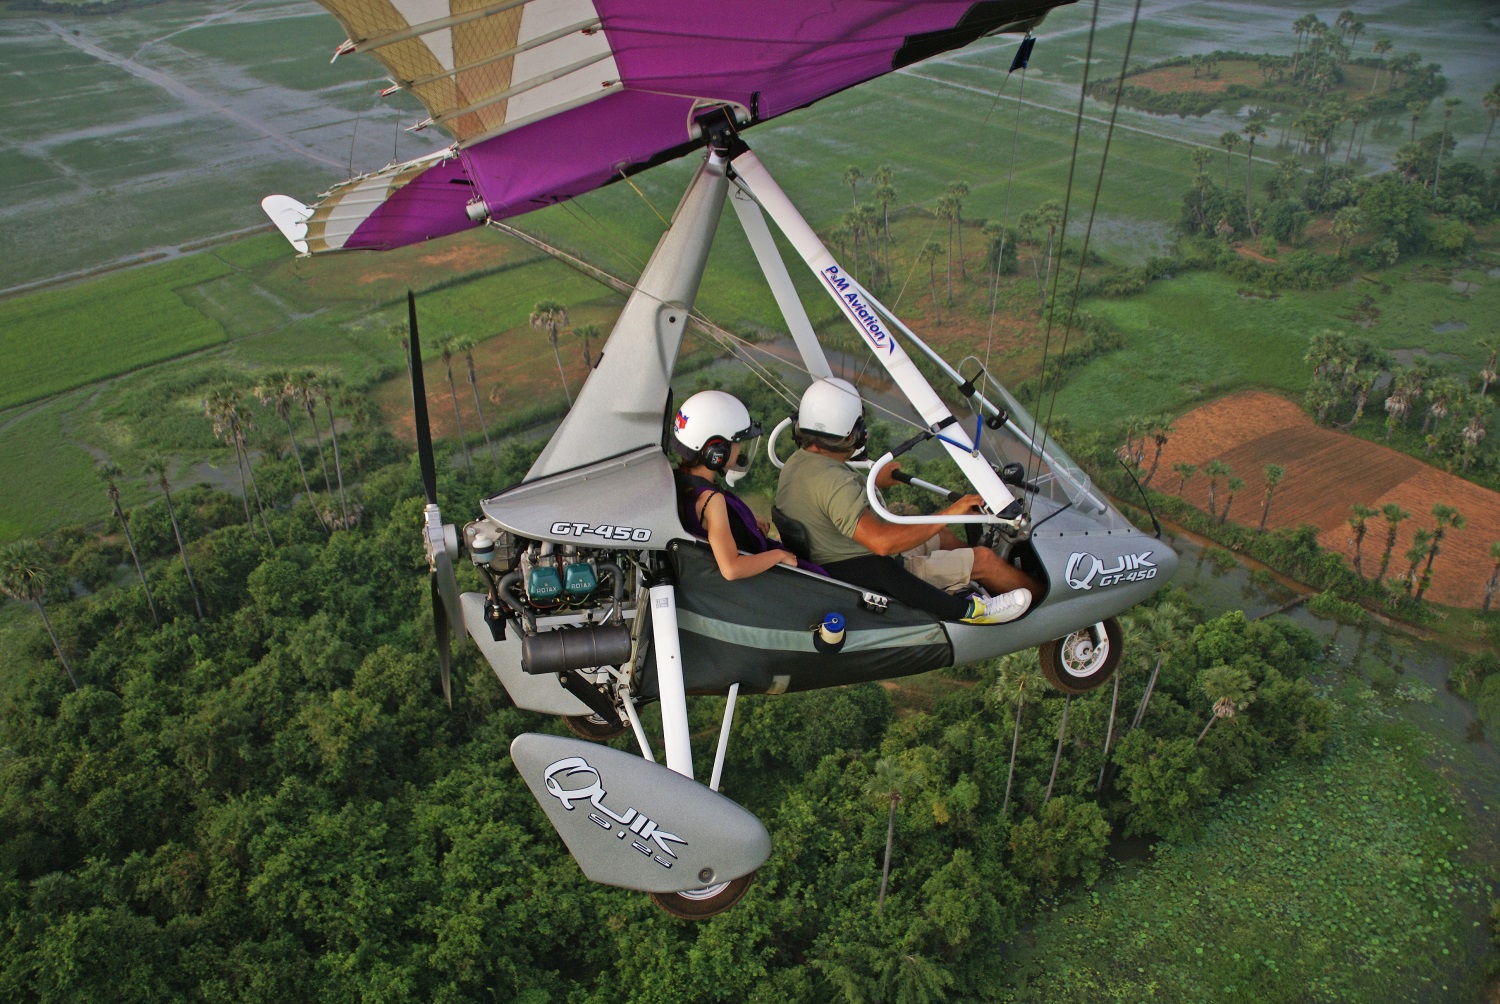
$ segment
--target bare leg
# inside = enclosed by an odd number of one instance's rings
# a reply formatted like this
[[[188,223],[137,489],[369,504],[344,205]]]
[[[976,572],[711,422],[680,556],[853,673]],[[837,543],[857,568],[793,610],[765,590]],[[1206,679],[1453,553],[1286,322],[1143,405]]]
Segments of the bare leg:
[[[974,548],[973,579],[993,595],[1017,589],[1027,589],[1036,597],[1040,591],[1039,584],[1027,574],[1010,564],[1003,561],[989,548],[979,547]]]

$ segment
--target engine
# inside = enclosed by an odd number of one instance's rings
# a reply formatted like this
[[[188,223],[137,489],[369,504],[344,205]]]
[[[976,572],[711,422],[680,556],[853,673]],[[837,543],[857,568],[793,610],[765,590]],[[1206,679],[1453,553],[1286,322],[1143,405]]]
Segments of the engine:
[[[497,638],[503,634],[505,621],[515,621],[522,630],[521,668],[528,673],[561,673],[629,663],[633,649],[632,633],[624,618],[627,591],[634,591],[621,566],[633,564],[629,553],[517,537],[483,520],[464,528],[471,559],[491,586],[485,616]]]

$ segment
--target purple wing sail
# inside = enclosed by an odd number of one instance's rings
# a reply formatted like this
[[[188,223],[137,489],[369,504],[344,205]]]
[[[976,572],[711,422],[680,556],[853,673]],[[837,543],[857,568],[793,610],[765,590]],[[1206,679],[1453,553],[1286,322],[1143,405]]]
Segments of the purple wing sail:
[[[747,126],[782,115],[849,87],[988,34],[1029,30],[1050,10],[1073,0],[992,0],[988,2],[897,2],[893,0],[761,0],[757,3],[627,0],[504,0],[488,4],[462,0],[320,0],[350,32],[339,53],[370,52],[388,68],[395,85],[419,97],[430,114],[426,124],[448,131],[456,141],[445,151],[344,182],[304,212],[276,220],[302,251],[389,249],[438,237],[574,197],[694,148],[693,118],[711,108],[728,108]]]

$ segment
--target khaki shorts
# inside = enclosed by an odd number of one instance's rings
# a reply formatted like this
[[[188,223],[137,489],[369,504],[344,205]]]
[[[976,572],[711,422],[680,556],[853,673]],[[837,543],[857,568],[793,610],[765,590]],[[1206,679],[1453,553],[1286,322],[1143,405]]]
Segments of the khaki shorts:
[[[942,550],[937,547],[939,537],[935,535],[921,545],[902,553],[903,568],[932,585],[947,592],[953,592],[968,585],[972,577],[974,553],[970,548]]]

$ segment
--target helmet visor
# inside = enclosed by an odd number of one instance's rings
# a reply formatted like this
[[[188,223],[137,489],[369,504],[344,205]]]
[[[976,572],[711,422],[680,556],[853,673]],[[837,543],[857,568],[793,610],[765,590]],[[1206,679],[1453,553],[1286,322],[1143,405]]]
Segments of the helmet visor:
[[[747,474],[754,455],[760,447],[762,432],[761,426],[753,420],[748,427],[731,437],[731,443],[737,444],[739,448],[732,462],[727,464],[724,471],[726,483],[732,487]]]

